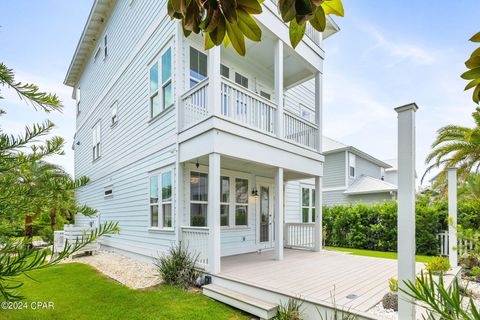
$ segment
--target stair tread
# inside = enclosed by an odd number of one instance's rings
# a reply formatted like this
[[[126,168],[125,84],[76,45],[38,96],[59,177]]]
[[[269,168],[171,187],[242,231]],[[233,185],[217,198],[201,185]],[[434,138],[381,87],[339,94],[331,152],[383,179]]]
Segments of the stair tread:
[[[206,289],[229,297],[242,302],[255,306],[264,310],[270,311],[275,309],[278,305],[270,303],[260,299],[247,295],[213,284],[203,286],[204,291]]]

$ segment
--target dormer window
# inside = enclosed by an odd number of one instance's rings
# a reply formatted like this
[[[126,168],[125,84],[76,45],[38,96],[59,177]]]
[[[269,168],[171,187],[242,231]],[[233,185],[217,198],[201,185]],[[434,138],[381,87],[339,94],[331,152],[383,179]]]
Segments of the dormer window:
[[[349,153],[349,177],[351,178],[355,178],[356,176],[356,158],[355,154],[351,153]]]

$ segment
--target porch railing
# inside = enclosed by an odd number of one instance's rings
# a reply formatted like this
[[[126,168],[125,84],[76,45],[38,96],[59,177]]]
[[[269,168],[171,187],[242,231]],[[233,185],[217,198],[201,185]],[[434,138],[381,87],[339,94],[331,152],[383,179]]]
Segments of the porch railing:
[[[223,115],[245,124],[256,129],[273,134],[275,130],[276,105],[269,100],[257,94],[246,89],[239,85],[224,78],[221,84],[221,91],[222,95],[221,102],[221,111]]]
[[[301,145],[306,146],[313,149],[316,149],[318,138],[318,128],[317,126],[287,110],[286,110],[284,114],[284,132],[285,138]]]
[[[180,108],[180,117],[181,121],[180,126],[184,129],[200,121],[208,116],[209,110],[207,98],[208,90],[208,79],[206,79],[182,95],[181,100],[183,108]]]
[[[313,250],[314,249],[315,241],[314,235],[315,229],[315,223],[285,223],[285,247],[290,248],[301,248]]]
[[[438,233],[437,236],[440,246],[440,255],[445,256],[449,255],[449,236],[448,231],[443,231],[445,232]],[[458,240],[457,251],[459,255],[465,254],[464,253],[474,249],[473,243],[471,241],[463,240]]]
[[[208,266],[208,248],[209,228],[205,227],[191,227],[183,226],[182,229],[182,245],[191,253],[197,258],[197,267],[204,269]]]

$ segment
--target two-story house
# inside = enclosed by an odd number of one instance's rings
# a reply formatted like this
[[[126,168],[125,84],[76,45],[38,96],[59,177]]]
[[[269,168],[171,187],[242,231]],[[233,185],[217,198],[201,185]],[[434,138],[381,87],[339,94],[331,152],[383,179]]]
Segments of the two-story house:
[[[202,34],[184,37],[179,21],[171,20],[167,13],[167,2],[154,0],[96,0],[91,11],[67,73],[65,84],[72,87],[77,109],[75,148],[75,177],[88,176],[91,182],[76,192],[77,202],[98,209],[100,222],[118,220],[121,232],[102,239],[102,245],[122,254],[143,259],[155,256],[181,241],[199,254],[199,261],[212,274],[219,273],[221,257],[267,249],[275,250],[275,259],[283,258],[284,227],[289,217],[284,217],[284,186],[288,181],[312,179],[316,182],[316,191],[320,193],[325,158],[322,154],[322,100],[323,40],[339,30],[331,18],[323,35],[308,27],[305,37],[295,50],[289,44],[288,28],[280,18],[274,1],[263,2],[263,13],[256,17],[263,31],[262,42],[247,42],[247,55],[241,58],[231,47],[217,47],[204,51]],[[321,219],[317,219],[314,248],[320,250]],[[303,92],[312,92],[312,97],[301,104]],[[320,199],[312,205],[321,213]],[[80,216],[77,224],[88,219]]]

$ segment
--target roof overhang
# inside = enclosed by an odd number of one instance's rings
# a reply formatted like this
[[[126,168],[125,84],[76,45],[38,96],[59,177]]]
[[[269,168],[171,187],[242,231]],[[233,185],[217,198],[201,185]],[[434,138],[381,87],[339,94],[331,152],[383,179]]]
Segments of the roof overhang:
[[[340,28],[333,19],[329,16],[327,16],[326,26],[324,31],[323,32],[323,38],[324,40],[328,38],[334,34],[340,31]]]
[[[369,194],[388,193],[392,192],[396,192],[398,190],[395,188],[388,188],[380,190],[376,190],[362,191],[350,192],[347,190],[343,192],[344,194],[349,195],[354,195]]]
[[[91,10],[79,41],[76,48],[64,81],[65,85],[72,87],[76,85],[83,71],[87,61],[92,53],[98,41],[98,37],[104,29],[107,20],[111,13],[116,2],[116,0],[95,0]]]

